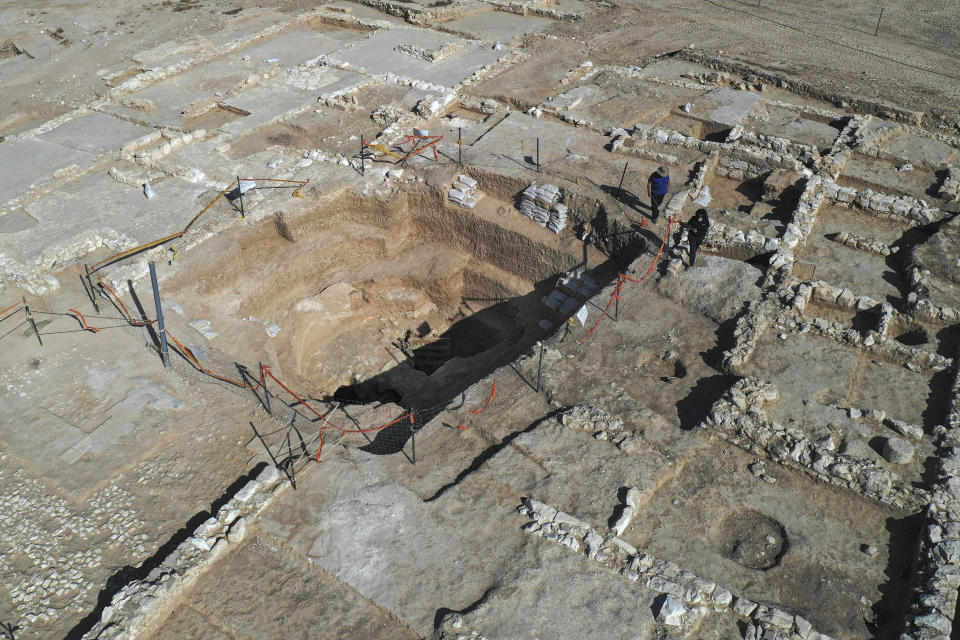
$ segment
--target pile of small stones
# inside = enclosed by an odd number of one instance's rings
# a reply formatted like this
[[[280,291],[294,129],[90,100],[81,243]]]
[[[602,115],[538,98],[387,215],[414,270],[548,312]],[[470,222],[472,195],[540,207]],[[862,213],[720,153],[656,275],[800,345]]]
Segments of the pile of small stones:
[[[68,613],[81,613],[89,603],[88,595],[95,587],[88,577],[103,565],[105,555],[119,551],[127,558],[142,556],[145,551],[143,544],[148,538],[144,532],[145,524],[136,516],[131,495],[113,484],[91,497],[91,513],[80,513],[65,500],[50,493],[43,483],[19,469],[8,476],[4,465],[0,465],[0,528],[5,544],[0,553],[0,579],[9,593],[16,619],[23,630],[43,625]],[[8,459],[8,454],[0,454],[0,463]],[[56,528],[48,528],[52,518],[57,524]]]
[[[560,424],[574,430],[589,433],[596,439],[609,441],[626,453],[633,453],[637,451],[637,437],[634,432],[626,428],[622,419],[613,417],[603,410],[590,405],[576,405],[558,414],[558,420]]]

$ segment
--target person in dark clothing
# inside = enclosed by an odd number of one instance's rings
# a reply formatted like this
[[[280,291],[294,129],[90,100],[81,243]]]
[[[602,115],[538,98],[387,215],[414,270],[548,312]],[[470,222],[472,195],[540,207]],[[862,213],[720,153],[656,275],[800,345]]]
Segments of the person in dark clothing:
[[[688,222],[686,226],[688,231],[689,249],[690,259],[689,266],[693,268],[695,261],[697,252],[701,243],[705,241],[709,232],[710,222],[708,218],[706,209],[700,208]]]
[[[659,208],[663,201],[669,187],[669,175],[668,171],[665,167],[661,166],[648,178],[647,189],[651,205],[652,221],[656,222],[659,215]]]

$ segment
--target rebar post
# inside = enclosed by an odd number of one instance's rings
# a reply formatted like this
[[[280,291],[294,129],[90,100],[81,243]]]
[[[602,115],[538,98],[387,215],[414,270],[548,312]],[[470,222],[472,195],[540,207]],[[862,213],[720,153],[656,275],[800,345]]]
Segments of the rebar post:
[[[541,380],[542,366],[544,346],[542,341],[539,342],[540,347],[538,367],[538,373],[537,380],[536,391],[539,392],[541,388]]]
[[[245,213],[243,201],[243,192],[241,180],[239,176],[237,176],[237,186],[241,218],[245,218]]]
[[[34,332],[42,348],[43,343],[41,338],[36,324],[32,316],[29,306],[27,305],[25,297],[22,298],[26,317]]]
[[[151,261],[148,265],[153,291],[160,343],[160,350],[162,362],[165,368],[170,368],[167,339],[164,322],[158,283],[156,274],[155,263]]]

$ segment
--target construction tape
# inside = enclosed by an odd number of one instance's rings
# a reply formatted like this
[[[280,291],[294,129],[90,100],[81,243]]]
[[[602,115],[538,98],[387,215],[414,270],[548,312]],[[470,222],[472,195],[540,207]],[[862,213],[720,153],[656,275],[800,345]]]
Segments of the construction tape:
[[[476,409],[470,410],[470,413],[475,415],[480,413],[486,409],[490,404],[494,397],[496,393],[497,384],[497,380],[495,377],[493,384],[490,394],[486,402],[483,407]]]
[[[69,311],[76,316],[79,320],[84,329],[94,333],[99,333],[100,329],[89,325],[83,315],[83,314],[76,310],[71,308]]]

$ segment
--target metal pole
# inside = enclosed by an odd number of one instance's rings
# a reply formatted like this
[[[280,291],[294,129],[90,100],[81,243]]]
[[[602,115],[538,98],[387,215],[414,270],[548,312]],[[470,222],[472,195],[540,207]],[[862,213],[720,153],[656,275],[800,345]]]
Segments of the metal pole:
[[[462,127],[458,127],[458,137],[457,141],[458,145],[458,166],[462,166]]]
[[[245,213],[242,196],[243,191],[240,177],[238,175],[237,180],[237,185],[240,208],[240,213],[242,218],[245,218]]]
[[[41,346],[43,346],[42,340],[39,333],[38,329],[30,311],[29,306],[27,306],[25,297],[22,298],[26,317],[30,324]]]
[[[361,148],[360,151],[360,160],[361,176],[365,176],[365,147],[363,139],[361,134],[360,139]]]
[[[272,415],[272,412],[270,406],[269,392],[266,387],[264,374],[262,362],[258,363],[259,369],[259,382],[264,394],[264,404],[266,411],[267,409],[268,414]]]
[[[617,191],[616,196],[618,199],[620,198],[622,185],[624,181],[628,166],[628,161],[624,167]]]
[[[538,368],[538,373],[536,391],[539,392],[541,387],[541,376],[542,368],[543,352],[544,348],[542,340],[539,344],[540,344],[540,348]]]
[[[536,140],[536,158],[537,172],[540,173],[541,167],[540,169],[540,164],[539,153],[540,149],[539,140],[539,136]]]
[[[96,312],[98,315],[100,313],[99,306],[96,300],[96,292],[92,284],[89,267],[87,264],[84,264],[85,271],[87,284],[89,287],[89,292],[91,301]]]
[[[170,367],[167,341],[160,298],[159,290],[154,261],[149,262],[149,272],[153,289],[154,298],[160,341],[161,356],[164,368]]]
[[[882,19],[884,8],[885,7],[881,7],[879,16],[874,35],[877,36],[878,34],[879,27]]]

